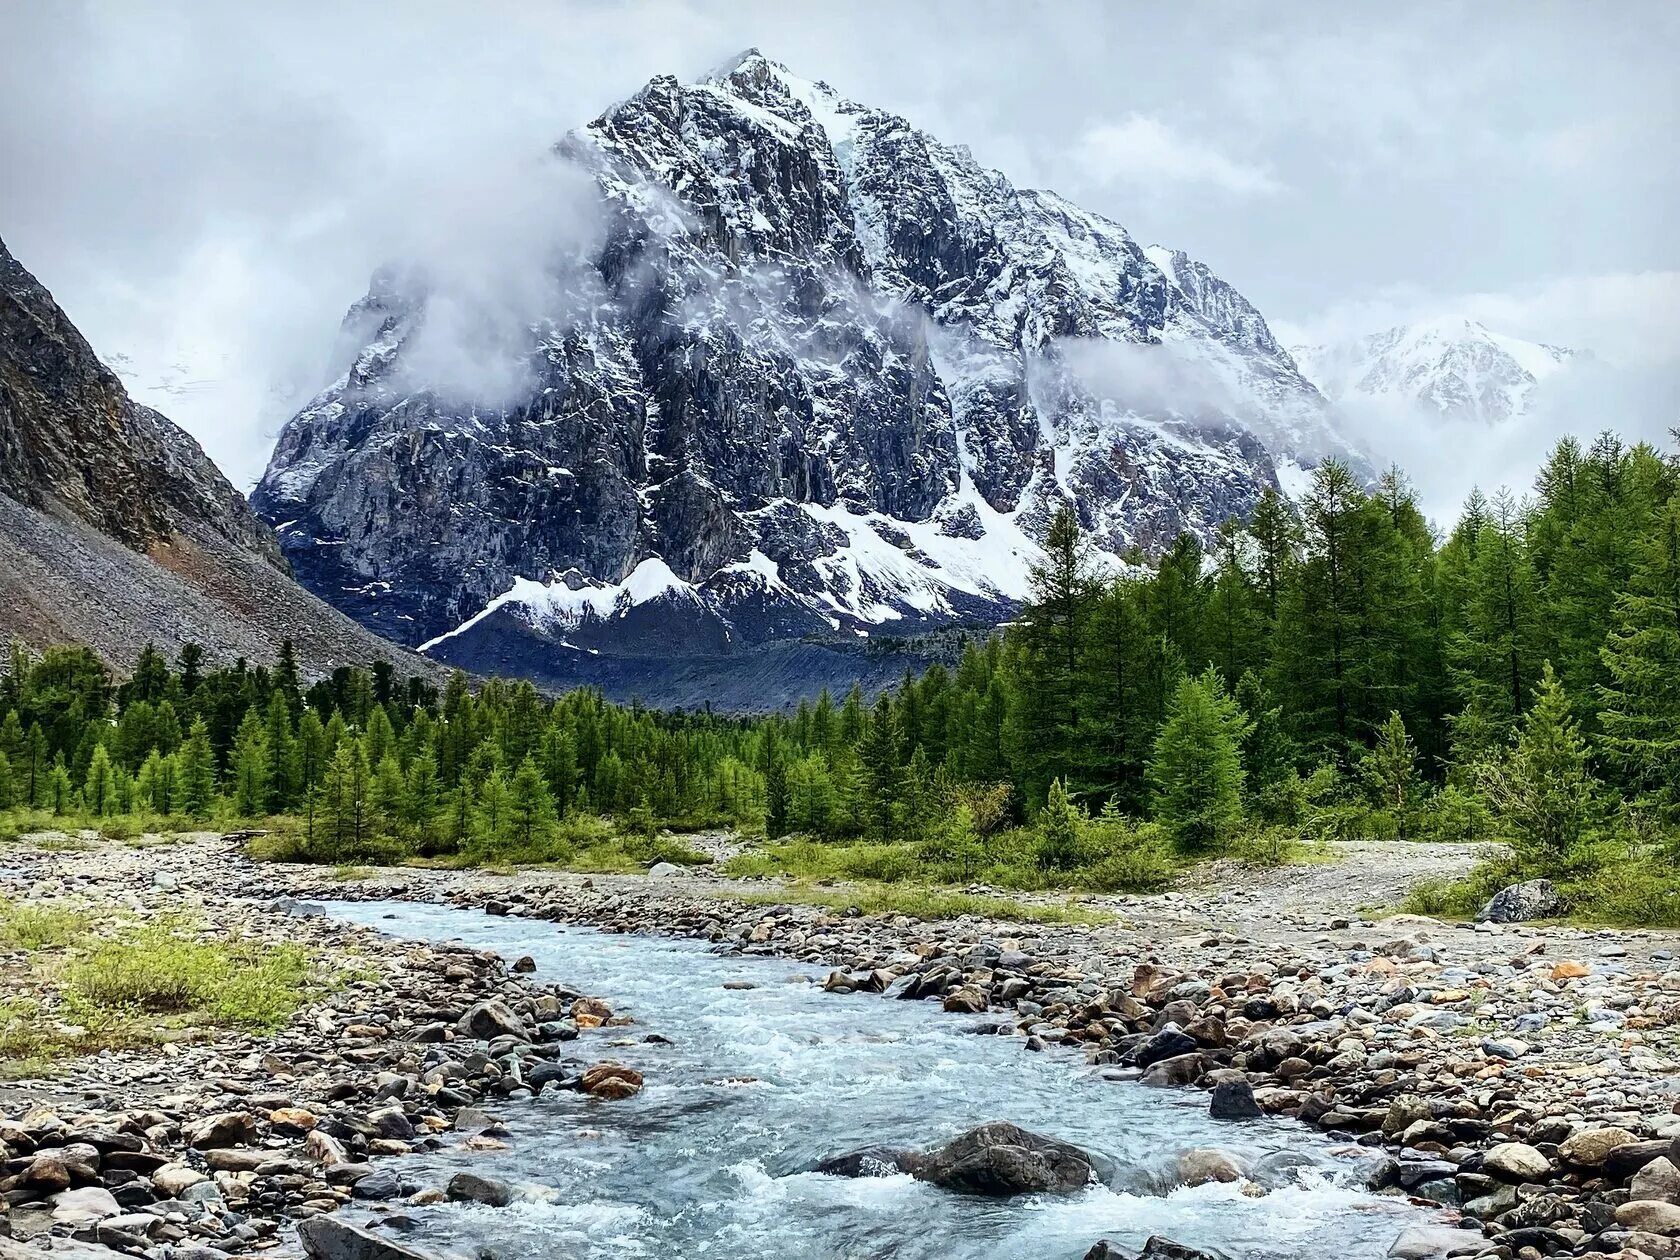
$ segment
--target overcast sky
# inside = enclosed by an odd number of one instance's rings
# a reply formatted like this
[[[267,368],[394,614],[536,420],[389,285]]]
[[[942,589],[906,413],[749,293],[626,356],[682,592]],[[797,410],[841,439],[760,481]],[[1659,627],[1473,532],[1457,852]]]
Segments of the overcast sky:
[[[1582,347],[1638,371],[1662,370],[1680,357],[1679,5],[1667,2],[1292,3],[845,3],[533,0],[436,3],[10,0],[0,6],[0,238],[51,289],[103,356],[129,355],[137,393],[190,428],[241,487],[255,481],[292,395],[317,386],[338,321],[377,264],[427,235],[438,205],[472,204],[489,223],[514,171],[546,145],[662,71],[693,78],[749,44],[856,99],[897,111],[1025,185],[1049,186],[1124,223],[1138,238],[1188,249],[1250,296],[1287,340],[1374,329],[1412,315],[1462,309],[1513,335]]]

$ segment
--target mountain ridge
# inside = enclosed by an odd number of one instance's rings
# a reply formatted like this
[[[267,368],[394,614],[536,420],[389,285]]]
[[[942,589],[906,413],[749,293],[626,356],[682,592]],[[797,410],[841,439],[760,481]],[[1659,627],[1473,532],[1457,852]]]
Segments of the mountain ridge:
[[[515,617],[556,653],[613,653],[628,639],[722,654],[773,641],[834,634],[881,634],[968,616],[999,620],[1017,606],[1049,516],[1068,501],[1104,551],[1157,550],[1186,528],[1205,537],[1274,484],[1297,490],[1323,458],[1363,459],[1254,307],[1203,264],[1175,252],[1165,273],[1121,226],[1047,191],[1022,189],[894,115],[852,102],[752,50],[693,84],[663,74],[555,144],[553,154],[599,193],[605,232],[586,259],[555,264],[552,303],[509,354],[532,378],[511,403],[482,407],[405,379],[440,302],[385,271],[346,318],[363,342],[349,370],[288,422],[253,499],[305,584],[378,631],[454,660],[497,620]]]

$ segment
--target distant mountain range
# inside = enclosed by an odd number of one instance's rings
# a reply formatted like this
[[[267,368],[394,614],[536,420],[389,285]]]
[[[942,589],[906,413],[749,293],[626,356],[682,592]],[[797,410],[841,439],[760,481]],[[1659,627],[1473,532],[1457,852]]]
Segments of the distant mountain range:
[[[1523,415],[1532,407],[1539,384],[1583,358],[1579,352],[1495,333],[1478,321],[1458,315],[1404,325],[1339,343],[1291,347],[1291,353],[1303,373],[1332,401],[1340,404],[1375,399],[1412,402],[1444,417],[1496,424]]]
[[[511,345],[488,348],[465,303],[474,365],[520,381],[510,397],[454,387],[434,372],[439,340],[462,330],[464,301],[413,266],[383,270],[344,322],[353,350],[342,376],[287,423],[253,500],[306,585],[368,626],[438,658],[560,682],[598,680],[650,689],[672,670],[756,674],[759,648],[897,634],[965,619],[997,621],[1018,606],[1050,514],[1070,501],[1100,548],[1158,550],[1185,528],[1205,536],[1273,485],[1296,491],[1326,456],[1364,461],[1255,307],[1204,264],[1171,249],[1140,246],[1121,226],[1049,192],[1023,189],[892,113],[855,103],[752,50],[693,84],[662,76],[555,146],[554,159],[590,187],[606,227],[589,249],[546,260],[552,296]],[[849,649],[831,677],[820,651],[801,667],[838,684],[858,666]]]

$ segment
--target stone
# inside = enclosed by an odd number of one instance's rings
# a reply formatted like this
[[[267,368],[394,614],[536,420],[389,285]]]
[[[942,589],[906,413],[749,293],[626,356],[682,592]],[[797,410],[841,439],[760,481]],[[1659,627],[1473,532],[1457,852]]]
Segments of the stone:
[[[470,1172],[460,1172],[451,1177],[446,1189],[447,1199],[457,1202],[473,1202],[495,1207],[504,1207],[513,1201],[512,1187],[507,1183]]]
[[[681,875],[685,872],[682,867],[673,863],[661,861],[649,868],[648,874],[656,877],[667,878]]]
[[[36,1191],[51,1193],[69,1189],[72,1180],[69,1168],[61,1154],[54,1152],[43,1152],[35,1156],[24,1170],[23,1183]]]
[[[615,1100],[625,1099],[639,1093],[644,1083],[644,1077],[635,1070],[612,1061],[602,1061],[585,1070],[580,1079],[579,1089],[593,1096]]]
[[[97,1185],[61,1191],[52,1198],[52,1218],[55,1223],[79,1226],[117,1215],[123,1210],[109,1190]]]
[[[1631,1200],[1615,1209],[1615,1219],[1617,1223],[1632,1229],[1668,1236],[1680,1235],[1680,1205],[1660,1200]]]
[[[511,1036],[523,1041],[531,1041],[531,1034],[524,1021],[503,1002],[492,998],[474,1004],[461,1017],[457,1025],[457,1031],[462,1036],[482,1040],[492,1040],[500,1036]]]
[[[946,1012],[973,1014],[984,1013],[990,1006],[985,994],[976,986],[964,985],[950,991],[943,998],[943,1008]]]
[[[1482,1242],[1481,1236],[1475,1231],[1446,1226],[1422,1224],[1410,1227],[1398,1236],[1387,1252],[1389,1260],[1440,1260],[1458,1249]]]
[[[1226,1080],[1216,1084],[1211,1094],[1209,1115],[1214,1119],[1231,1120],[1243,1120],[1259,1118],[1263,1114],[1255,1099],[1252,1087],[1245,1080]]]
[[[917,1158],[910,1171],[917,1178],[950,1190],[992,1197],[1002,1197],[1024,1193],[1070,1193],[1086,1187],[1094,1177],[1092,1157],[1071,1144],[1026,1130],[1008,1122],[992,1122],[964,1133],[943,1146]]]
[[[1512,923],[1554,917],[1562,913],[1565,908],[1563,900],[1549,879],[1536,879],[1508,886],[1496,893],[1476,915],[1477,922]]]
[[[1482,1165],[1485,1170],[1512,1180],[1523,1181],[1540,1181],[1547,1177],[1551,1170],[1551,1165],[1546,1156],[1534,1147],[1521,1142],[1506,1142],[1495,1145],[1485,1152]]]
[[[1635,1173],[1629,1185],[1629,1195],[1632,1200],[1654,1200],[1680,1204],[1680,1170],[1668,1157],[1660,1157],[1647,1164]]]
[[[1157,1062],[1193,1053],[1199,1048],[1199,1043],[1175,1024],[1169,1022],[1132,1051],[1132,1061],[1140,1068],[1146,1068]]]
[[[1571,979],[1584,978],[1590,974],[1589,969],[1582,963],[1571,960],[1563,960],[1553,966],[1549,974],[1552,981],[1561,981]]]
[[[1568,1163],[1583,1167],[1595,1168],[1603,1165],[1614,1150],[1638,1141],[1637,1136],[1625,1129],[1611,1126],[1580,1130],[1560,1145],[1559,1154]]]
[[[1195,1148],[1181,1153],[1177,1161],[1176,1169],[1178,1182],[1186,1187],[1195,1187],[1210,1183],[1232,1183],[1243,1179],[1243,1170],[1234,1157],[1226,1152],[1213,1148]]]
[[[811,1170],[820,1174],[851,1178],[885,1177],[907,1172],[915,1154],[901,1149],[877,1145],[856,1149],[821,1161]]]
[[[168,1197],[177,1197],[191,1187],[206,1181],[207,1177],[202,1173],[184,1164],[178,1163],[169,1163],[159,1168],[152,1174],[151,1181],[156,1191]]]
[[[221,1148],[248,1145],[257,1140],[256,1118],[248,1112],[236,1111],[216,1114],[204,1118],[188,1130],[187,1138],[189,1145],[201,1149]]]
[[[310,1260],[436,1260],[436,1258],[393,1241],[335,1216],[321,1215],[301,1221],[296,1228],[299,1241]]]

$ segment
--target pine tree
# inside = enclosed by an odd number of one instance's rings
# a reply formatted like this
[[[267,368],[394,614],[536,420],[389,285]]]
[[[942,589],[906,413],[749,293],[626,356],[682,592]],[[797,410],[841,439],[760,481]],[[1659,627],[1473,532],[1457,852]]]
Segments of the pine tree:
[[[491,853],[505,851],[512,839],[512,812],[509,784],[504,771],[498,762],[484,778],[476,791],[470,841],[471,847],[477,851]]]
[[[406,772],[402,818],[421,853],[429,854],[435,850],[439,839],[438,817],[443,804],[443,792],[435,758],[429,750],[415,755],[410,761]]]
[[[164,816],[172,815],[178,808],[178,765],[176,755],[166,755],[153,747],[138,773],[136,795],[150,809]]]
[[[1535,690],[1535,702],[1524,718],[1514,750],[1483,762],[1476,778],[1499,826],[1526,869],[1538,874],[1554,874],[1566,870],[1580,855],[1599,813],[1598,785],[1587,767],[1587,748],[1572,717],[1568,699],[1547,661]]]
[[[788,833],[789,827],[790,803],[789,778],[782,752],[779,748],[772,748],[768,755],[764,771],[766,791],[765,830],[766,839],[775,840]]]
[[[12,772],[10,759],[5,752],[0,751],[0,810],[10,809],[16,801],[16,786]]]
[[[346,738],[334,750],[317,788],[318,800],[315,832],[326,857],[332,861],[365,853],[371,838],[371,775],[364,749],[359,739]]]
[[[104,816],[118,812],[119,800],[119,790],[116,771],[104,746],[98,744],[92,752],[82,791],[83,804],[86,811],[96,816]],[[5,793],[0,793],[0,800],[6,799]]]
[[[1201,676],[1182,680],[1172,699],[1149,766],[1155,816],[1165,824],[1179,846],[1190,853],[1216,850],[1240,816],[1244,778],[1240,747],[1249,727],[1243,712],[1226,691],[1218,673],[1211,668]]]
[[[1627,590],[1617,599],[1614,623],[1601,653],[1608,681],[1600,688],[1600,742],[1606,757],[1641,804],[1654,808],[1669,825],[1680,824],[1680,495],[1673,495],[1662,510],[1653,535],[1646,542]]]
[[[229,759],[230,793],[235,811],[239,816],[249,818],[260,817],[268,812],[270,800],[271,753],[264,721],[256,708],[251,707],[239,725]]]
[[[296,764],[291,713],[284,691],[278,687],[269,698],[265,719],[265,735],[268,752],[267,774],[269,789],[268,812],[281,812],[289,808],[297,796],[299,786],[292,777]]]
[[[207,725],[202,717],[194,720],[186,740],[177,754],[177,808],[180,813],[195,819],[208,818],[215,797],[216,789],[216,768]]]
[[[297,724],[297,735],[292,747],[288,779],[294,791],[301,797],[315,788],[322,778],[332,752],[332,745],[327,732],[315,710],[311,708],[304,711]]]
[[[1038,865],[1047,870],[1068,870],[1080,865],[1080,812],[1071,801],[1060,779],[1054,779],[1048,788],[1045,803],[1034,820],[1036,833],[1035,852]]]
[[[46,795],[44,803],[56,816],[71,812],[75,805],[75,791],[72,779],[62,753],[55,757],[46,781]]]
[[[533,756],[527,755],[521,763],[510,784],[508,805],[510,816],[509,829],[512,841],[522,854],[540,854],[553,835],[555,820],[554,804],[544,776]]]
[[[1376,805],[1394,818],[1399,840],[1409,840],[1412,820],[1418,808],[1418,797],[1421,787],[1417,764],[1417,752],[1399,712],[1391,712],[1389,719],[1379,730],[1377,742],[1365,755],[1361,763],[1361,774]]]
[[[390,840],[401,840],[405,831],[405,808],[408,782],[395,755],[388,752],[371,770],[369,793],[370,830],[374,836]]]
[[[884,692],[874,706],[865,736],[858,746],[860,773],[860,813],[867,831],[880,842],[892,841],[896,831],[898,791],[901,779],[900,743],[894,711],[889,697]]]

